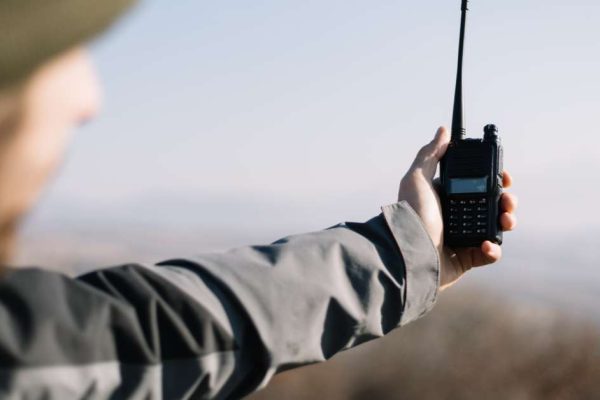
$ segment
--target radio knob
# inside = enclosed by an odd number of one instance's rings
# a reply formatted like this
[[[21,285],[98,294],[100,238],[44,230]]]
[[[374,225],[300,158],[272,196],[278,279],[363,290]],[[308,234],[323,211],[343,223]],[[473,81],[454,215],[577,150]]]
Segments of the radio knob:
[[[498,128],[493,124],[489,124],[484,127],[484,140],[487,141],[495,141],[498,137]]]

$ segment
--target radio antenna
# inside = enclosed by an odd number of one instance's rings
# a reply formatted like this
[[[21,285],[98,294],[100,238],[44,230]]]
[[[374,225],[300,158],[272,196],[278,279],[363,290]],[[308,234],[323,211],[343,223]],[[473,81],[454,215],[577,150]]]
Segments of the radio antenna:
[[[452,141],[459,141],[464,139],[466,132],[464,120],[463,92],[463,84],[462,80],[463,70],[463,59],[465,34],[466,18],[468,7],[468,0],[462,0],[461,12],[461,21],[459,47],[458,63],[455,94],[452,127]]]

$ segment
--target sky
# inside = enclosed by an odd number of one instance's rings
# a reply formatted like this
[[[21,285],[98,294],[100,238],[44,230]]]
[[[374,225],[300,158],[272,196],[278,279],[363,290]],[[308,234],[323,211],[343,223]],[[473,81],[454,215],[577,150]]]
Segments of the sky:
[[[186,225],[226,229],[286,231],[319,229],[344,220],[364,220],[376,215],[380,206],[395,202],[398,184],[419,148],[431,140],[438,125],[450,125],[461,1],[354,1],[350,0],[256,1],[153,1],[146,1],[90,47],[104,90],[104,107],[98,119],[77,130],[66,160],[28,225],[51,221],[70,221]],[[468,136],[481,136],[484,124],[498,124],[505,148],[505,165],[515,178],[514,192],[521,198],[520,225],[522,232],[545,235],[600,228],[598,171],[600,166],[599,112],[600,108],[600,2],[589,0],[470,1],[465,60],[465,98]]]

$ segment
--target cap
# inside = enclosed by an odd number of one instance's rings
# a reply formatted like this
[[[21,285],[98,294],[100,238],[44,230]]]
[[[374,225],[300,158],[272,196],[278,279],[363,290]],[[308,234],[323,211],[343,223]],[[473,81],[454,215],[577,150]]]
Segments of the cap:
[[[48,59],[64,50],[90,39],[107,28],[113,21],[133,4],[134,0],[0,0],[0,88],[8,86],[26,77],[38,66]]]

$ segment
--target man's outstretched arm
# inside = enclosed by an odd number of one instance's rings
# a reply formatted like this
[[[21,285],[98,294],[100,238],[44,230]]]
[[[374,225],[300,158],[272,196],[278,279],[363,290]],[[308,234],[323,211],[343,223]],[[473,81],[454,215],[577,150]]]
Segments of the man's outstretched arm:
[[[440,256],[427,219],[418,215],[420,203],[413,198],[382,209],[382,214],[365,223],[347,223],[319,232],[289,237],[267,246],[245,247],[221,254],[204,255],[193,259],[170,260],[157,266],[128,265],[96,271],[77,279],[38,270],[26,270],[9,273],[0,283],[0,390],[2,397],[86,398],[238,398],[257,389],[278,371],[324,360],[344,349],[383,335],[392,329],[418,318],[433,306],[438,291],[440,275]]]
[[[289,237],[267,246],[246,247],[223,253],[165,262],[153,267],[130,265],[96,271],[75,280],[54,273],[37,270],[25,270],[9,273],[0,284],[0,312],[3,328],[0,334],[0,394],[20,397],[81,398],[87,396],[131,398],[238,398],[257,389],[278,371],[327,359],[342,350],[383,335],[392,329],[416,319],[432,307],[438,290],[438,255],[419,218],[405,202],[384,208],[385,213],[365,223],[346,223],[321,232]]]

